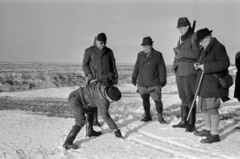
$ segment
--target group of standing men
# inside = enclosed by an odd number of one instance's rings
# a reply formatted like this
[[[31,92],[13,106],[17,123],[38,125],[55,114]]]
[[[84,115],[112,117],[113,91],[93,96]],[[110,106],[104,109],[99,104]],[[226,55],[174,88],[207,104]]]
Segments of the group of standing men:
[[[183,17],[178,19],[177,27],[181,34],[176,47],[174,49],[175,56],[173,68],[175,72],[178,91],[181,102],[181,122],[173,126],[173,128],[185,128],[185,132],[193,132],[198,136],[207,136],[200,142],[207,143],[219,142],[220,138],[218,133],[219,117],[218,109],[220,106],[220,100],[228,96],[228,89],[224,89],[219,86],[218,81],[214,74],[221,77],[227,73],[230,62],[224,46],[214,38],[212,36],[212,32],[206,28],[198,30],[196,34],[187,17]],[[99,125],[97,118],[97,112],[99,112],[106,123],[118,138],[123,138],[120,130],[109,114],[108,110],[110,103],[121,99],[121,93],[118,88],[114,85],[118,83],[118,74],[116,66],[115,59],[113,52],[110,48],[106,47],[107,37],[103,32],[97,35],[95,44],[85,50],[82,66],[87,80],[87,85],[72,92],[69,96],[68,101],[73,113],[75,120],[75,124],[67,137],[63,146],[67,149],[73,148],[74,149],[79,148],[73,142],[82,127],[86,124],[86,136],[98,136],[102,134],[93,130],[93,125]],[[136,86],[139,93],[142,99],[145,115],[140,121],[147,122],[152,120],[150,109],[150,96],[154,101],[158,117],[159,124],[167,124],[163,116],[162,89],[167,83],[167,78],[166,68],[162,53],[153,48],[154,41],[149,36],[143,38],[141,45],[143,46],[143,51],[138,53],[137,58],[132,75],[132,84]],[[196,104],[194,99],[196,88],[200,82],[201,86],[198,92],[199,100],[198,106],[202,113],[205,124],[203,131],[195,131],[196,113]],[[192,107],[188,121],[187,118],[191,105]]]

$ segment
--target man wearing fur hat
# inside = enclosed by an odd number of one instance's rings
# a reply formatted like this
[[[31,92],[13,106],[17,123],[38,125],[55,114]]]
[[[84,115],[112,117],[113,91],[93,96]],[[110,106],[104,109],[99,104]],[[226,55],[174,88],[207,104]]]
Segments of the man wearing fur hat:
[[[197,31],[197,40],[201,47],[201,53],[199,57],[198,62],[194,64],[194,69],[198,70],[196,84],[201,84],[199,88],[198,95],[199,96],[198,101],[198,108],[201,110],[205,125],[203,130],[199,131],[195,131],[194,134],[198,136],[205,136],[206,138],[201,140],[201,143],[210,143],[219,142],[220,140],[218,129],[219,125],[219,114],[218,110],[220,106],[220,98],[224,101],[226,100],[229,93],[229,88],[224,88],[220,85],[218,80],[216,76],[221,77],[225,76],[228,72],[228,68],[230,65],[230,61],[225,48],[217,39],[212,37],[212,31],[206,28]],[[202,76],[202,80],[200,82],[201,76]],[[203,77],[202,75],[203,71],[204,72]]]
[[[133,85],[137,85],[138,93],[140,94],[143,101],[143,106],[145,113],[145,117],[140,121],[147,122],[152,120],[152,118],[150,112],[150,96],[151,96],[155,103],[156,108],[158,115],[158,120],[161,124],[165,124],[166,122],[163,117],[163,106],[161,98],[161,89],[165,86],[167,81],[166,78],[166,68],[164,60],[161,53],[153,48],[153,42],[150,36],[143,38],[142,45],[144,50],[139,53],[138,54],[134,69],[132,76],[132,81]]]
[[[110,48],[106,47],[107,40],[107,36],[103,33],[99,33],[97,36],[95,44],[85,50],[84,56],[82,64],[82,68],[84,73],[87,78],[87,85],[91,82],[93,82],[102,78],[110,73],[112,74],[112,76],[103,80],[104,84],[108,86],[111,86],[118,83],[118,74],[117,70],[114,56],[113,52]],[[101,126],[100,125],[97,119],[97,115],[98,111],[94,114],[94,125],[99,126]]]
[[[195,41],[196,37],[193,29],[189,21],[186,17],[182,17],[178,19],[177,27],[181,34],[181,35],[178,41],[177,46],[174,50],[175,56],[174,61],[173,68],[175,72],[176,80],[179,96],[181,100],[181,120],[179,124],[173,125],[173,128],[186,128],[185,131],[188,132],[192,132],[195,130],[196,112],[196,105],[194,102],[194,106],[190,115],[190,117],[188,121],[187,122],[187,118],[189,111],[194,99],[195,91],[196,72],[193,68],[193,65],[197,59],[200,53],[197,43]]]
[[[121,96],[121,93],[117,87],[111,86],[109,87],[104,84],[101,82],[92,82],[92,83],[84,87],[80,87],[80,88],[70,93],[68,100],[69,105],[72,111],[73,115],[75,119],[75,124],[72,129],[68,135],[64,144],[63,147],[67,149],[72,149],[70,148],[77,149],[78,147],[79,146],[72,143],[81,129],[85,124],[86,122],[86,136],[90,137],[93,136],[99,136],[103,133],[94,131],[93,126],[93,117],[96,107],[99,111],[103,119],[114,133],[117,138],[123,138],[121,133],[116,124],[113,120],[109,114],[108,110],[111,102],[120,100]]]

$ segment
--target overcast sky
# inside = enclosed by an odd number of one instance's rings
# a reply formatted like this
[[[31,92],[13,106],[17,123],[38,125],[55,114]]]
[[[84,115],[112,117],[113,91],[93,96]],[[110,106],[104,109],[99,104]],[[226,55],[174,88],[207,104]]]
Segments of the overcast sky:
[[[157,50],[163,53],[166,64],[172,64],[174,56],[173,49],[176,45],[180,34],[176,26],[179,17],[188,17],[191,23],[195,20],[197,21],[195,31],[206,27],[213,31],[213,36],[217,38],[220,42],[224,44],[230,57],[231,62],[234,63],[234,56],[240,49],[240,0],[140,0],[58,0],[21,0],[17,1],[9,0],[0,0],[0,61],[9,61],[13,62],[17,61],[50,62],[81,63],[83,58],[84,50],[92,45],[94,38],[98,33],[105,32],[108,39],[107,46],[113,50],[117,63],[135,63],[138,54],[142,49],[141,43],[144,36],[151,36],[154,42],[153,46]]]

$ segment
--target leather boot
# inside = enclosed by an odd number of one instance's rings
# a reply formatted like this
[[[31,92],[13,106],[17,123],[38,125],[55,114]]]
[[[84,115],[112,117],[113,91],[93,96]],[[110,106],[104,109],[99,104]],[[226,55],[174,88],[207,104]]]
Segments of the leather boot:
[[[189,118],[187,128],[186,127],[185,132],[194,132],[196,128],[195,129],[196,115],[196,108],[194,105],[193,108]]]
[[[98,120],[98,110],[97,107],[94,113],[94,118],[93,125],[96,126],[101,127],[101,126]]]
[[[181,106],[181,119],[180,123],[179,123],[176,125],[171,126],[174,128],[186,128],[187,126],[187,121],[186,121],[188,113],[188,107],[184,106],[186,107]]]
[[[74,149],[78,149],[78,146],[73,144],[73,142],[77,135],[81,129],[81,127],[77,125],[73,126],[72,130],[70,132],[67,137],[65,143],[64,141],[63,147],[68,150],[68,149],[72,148]]]
[[[86,130],[86,137],[97,136],[103,135],[102,134],[102,132],[100,132],[94,131],[93,126],[94,114],[87,114]]]
[[[163,117],[162,113],[158,113],[158,120],[160,123],[161,124],[166,124],[166,122]]]
[[[143,95],[141,95],[141,96],[143,100],[143,106],[145,113],[145,117],[140,120],[144,122],[152,121],[152,118],[150,112],[150,106],[149,95],[145,94]]]

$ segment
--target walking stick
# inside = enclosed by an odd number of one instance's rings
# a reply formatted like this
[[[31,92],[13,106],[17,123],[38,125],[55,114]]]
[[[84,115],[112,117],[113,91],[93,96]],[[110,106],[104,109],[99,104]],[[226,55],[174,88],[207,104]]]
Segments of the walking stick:
[[[192,111],[196,98],[201,84],[204,73],[203,69],[202,72],[202,73],[199,81],[195,95],[193,101],[189,112],[187,117],[187,121],[188,121]]]

